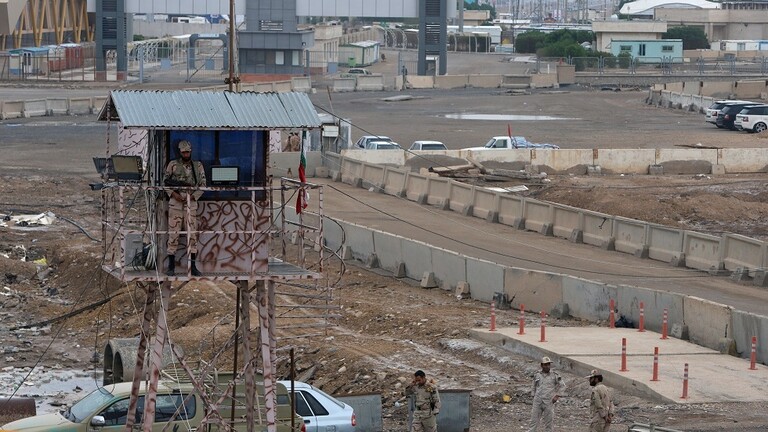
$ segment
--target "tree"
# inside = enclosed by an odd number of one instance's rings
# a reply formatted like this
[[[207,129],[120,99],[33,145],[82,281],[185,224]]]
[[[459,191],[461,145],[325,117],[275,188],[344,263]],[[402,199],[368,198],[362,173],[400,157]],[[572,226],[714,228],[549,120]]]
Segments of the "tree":
[[[704,49],[708,49],[710,46],[708,39],[702,28],[691,26],[678,26],[667,29],[669,30],[661,36],[664,39],[683,39],[683,50]]]
[[[536,53],[538,48],[543,46],[546,35],[542,32],[535,30],[531,31],[527,31],[517,36],[514,43],[515,51],[517,53]]]

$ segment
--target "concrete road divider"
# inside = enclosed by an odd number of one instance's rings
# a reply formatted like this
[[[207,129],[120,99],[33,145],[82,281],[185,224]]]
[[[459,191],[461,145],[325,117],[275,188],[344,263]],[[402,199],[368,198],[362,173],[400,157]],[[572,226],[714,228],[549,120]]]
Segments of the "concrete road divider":
[[[538,166],[540,170],[549,173],[567,173],[579,175],[583,175],[587,173],[587,167],[593,165],[593,151],[590,149],[561,149],[557,150],[535,149],[531,153],[531,164]]]
[[[292,81],[288,80],[290,81],[283,81],[273,82],[273,91],[281,93],[287,93],[292,91]]]
[[[615,250],[621,252],[632,254],[640,258],[648,258],[648,246],[647,242],[648,236],[648,224],[644,222],[626,218],[614,217],[614,227],[613,236],[615,239]]]
[[[583,218],[581,214],[581,210],[573,207],[562,205],[556,205],[552,204],[552,231],[554,236],[571,239],[575,242],[583,243]]]
[[[311,80],[309,77],[291,77],[291,87],[292,91],[308,93],[312,91]]]
[[[491,74],[485,75],[480,75],[472,74],[468,76],[468,87],[485,88],[497,88],[501,86],[503,80],[502,75],[498,74],[498,75]]]
[[[655,163],[663,166],[664,174],[667,175],[710,174],[712,171],[712,166],[718,164],[717,149],[656,149],[657,156]]]
[[[716,273],[725,269],[722,258],[721,243],[721,238],[716,236],[689,231],[685,231],[684,237],[683,248],[687,267]]]
[[[450,196],[451,180],[445,178],[435,177],[427,177],[427,204],[438,206],[444,209],[448,209],[450,204]]]
[[[334,78],[333,81],[333,92],[353,92],[356,87],[356,78]]]
[[[68,106],[68,115],[89,115],[92,111],[92,98],[89,97],[85,98],[70,98]]]
[[[753,336],[757,337],[757,350],[756,355],[757,361],[763,364],[768,364],[768,332],[768,317],[735,310],[731,312],[734,339],[736,343],[736,347],[737,351],[742,358],[749,358],[751,350],[751,339]]]
[[[617,299],[617,286],[573,277],[562,277],[562,302],[569,306],[569,313],[575,317],[591,317],[591,319],[607,321],[609,318],[609,299]]]
[[[432,258],[433,270],[438,281],[438,285],[443,289],[450,290],[456,287],[461,282],[467,280],[466,261],[466,257],[455,252],[440,248],[432,247]]]
[[[542,310],[548,313],[553,306],[563,302],[563,282],[564,278],[562,275],[519,268],[504,267],[504,287],[503,291],[509,299],[515,298],[512,307],[519,307],[519,304],[524,304],[527,311],[536,313]]]
[[[47,102],[46,110],[48,115],[69,115],[69,100],[65,98],[51,98],[46,100]]]
[[[520,229],[524,228],[524,207],[525,199],[519,196],[506,194],[499,194],[499,214],[498,218],[500,223]]]
[[[410,172],[408,172],[406,180],[406,195],[407,199],[420,203],[426,203],[428,191],[427,178],[426,176]]]
[[[469,82],[469,79],[467,75],[440,75],[435,77],[435,81],[434,86],[438,89],[450,89],[463,88],[467,86]]]
[[[638,327],[640,315],[640,303],[644,304],[644,325],[646,329],[657,332],[661,331],[663,316],[663,309],[668,309],[668,318],[670,323],[684,323],[688,316],[683,314],[689,312],[684,307],[684,297],[679,294],[626,285],[620,285],[617,294],[616,306],[618,311],[618,316],[622,315],[628,318]]]
[[[684,232],[681,230],[654,224],[648,224],[648,257],[651,259],[669,263],[675,266],[684,266],[685,262],[685,258],[682,250],[683,244]]]
[[[375,247],[375,251],[378,258],[380,267],[391,272],[395,273],[396,270],[399,263],[404,262],[404,258],[402,250],[402,242],[404,238],[393,234],[382,232],[377,230],[373,230],[373,240]]]
[[[472,207],[474,199],[475,186],[457,181],[451,181],[450,193],[449,198],[450,209],[464,215],[468,215],[472,213]]]
[[[684,317],[684,321],[677,321],[670,318],[670,327],[676,323],[684,323],[687,327],[689,338],[692,342],[709,347],[718,347],[719,343],[722,338],[733,338],[735,330],[731,323],[733,309],[727,306],[697,297],[691,296],[683,296]]]
[[[0,108],[0,119],[8,119],[21,118],[23,115],[24,105],[24,101],[2,101],[2,105]]]
[[[404,238],[401,242],[403,257],[403,261],[405,264],[406,276],[412,279],[421,280],[424,273],[433,272],[433,268],[432,251],[433,247],[424,243]]]
[[[373,187],[375,192],[383,192],[384,179],[385,167],[381,165],[367,163],[363,163],[361,176],[362,182],[362,187],[367,189]]]
[[[552,227],[553,216],[552,215],[552,207],[551,203],[530,199],[526,199],[524,209],[524,226],[526,230],[538,232],[543,235],[551,236],[553,232]]]
[[[27,118],[34,117],[48,116],[47,105],[47,99],[37,99],[35,100],[28,100],[24,101],[23,106],[23,117]]]
[[[342,224],[345,234],[345,245],[350,247],[353,258],[362,262],[367,262],[367,261],[371,255],[375,254],[375,249],[374,236],[372,231],[366,227],[344,221]]]
[[[727,148],[718,150],[718,163],[726,167],[727,174],[740,173],[744,173],[761,172],[768,163],[768,152],[763,148]]]
[[[95,114],[99,113],[101,109],[105,104],[108,98],[108,96],[93,96],[92,99],[91,114]]]
[[[622,173],[647,174],[649,165],[655,163],[655,149],[594,149],[593,154],[595,155],[593,164],[601,166],[603,174],[620,174]]]
[[[435,78],[434,76],[427,76],[407,75],[406,78],[408,88],[419,89],[430,89],[434,88]]]
[[[468,282],[472,288],[472,298],[478,300],[485,302],[490,302],[493,298],[495,292],[502,292],[504,289],[504,267],[492,262],[469,257],[466,258],[467,277],[466,282]]]
[[[737,99],[758,99],[762,98],[762,95],[766,93],[766,80],[741,80],[734,83],[734,92]]]
[[[499,213],[498,208],[498,193],[481,187],[475,187],[474,199],[472,205],[472,214],[476,217],[483,218],[490,222],[497,222]]]
[[[356,186],[357,187],[361,187],[362,176],[363,162],[353,159],[349,158],[345,158],[342,160],[341,175],[341,181],[344,183]]]
[[[361,75],[357,77],[355,90],[360,91],[383,91],[385,87],[384,81],[384,77],[381,75]]]
[[[754,277],[756,269],[765,269],[768,257],[766,252],[767,248],[766,243],[758,240],[743,236],[734,234],[725,234],[722,239],[724,269],[731,271],[735,271],[739,268],[748,269],[750,276]]]
[[[387,167],[384,174],[384,192],[390,195],[401,197],[405,197],[407,175],[406,171],[393,168]]]
[[[585,210],[582,212],[583,218],[582,226],[583,234],[583,243],[600,247],[607,250],[615,250],[615,239],[613,236],[614,216]]]

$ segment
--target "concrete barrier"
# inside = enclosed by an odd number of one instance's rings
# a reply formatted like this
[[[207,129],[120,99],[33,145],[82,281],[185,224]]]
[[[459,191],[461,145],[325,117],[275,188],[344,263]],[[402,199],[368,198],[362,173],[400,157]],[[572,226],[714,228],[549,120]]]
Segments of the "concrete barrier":
[[[500,85],[503,88],[515,88],[522,89],[531,87],[531,75],[508,74],[502,75],[502,81]]]
[[[586,174],[588,166],[593,165],[593,150],[589,149],[569,149],[551,150],[533,149],[531,152],[531,164],[538,166],[540,171],[552,173],[569,173],[581,175]]]
[[[297,92],[301,92],[308,93],[312,91],[311,80],[309,77],[291,77],[291,85],[292,91]]]
[[[2,101],[2,107],[0,107],[0,119],[8,119],[21,118],[23,115],[24,101]]]
[[[499,223],[520,228],[524,223],[524,209],[525,199],[517,195],[503,194],[499,194],[499,202],[498,207],[499,211],[498,216]]]
[[[664,175],[708,174],[712,173],[712,166],[718,164],[717,149],[656,149],[656,159],[655,163],[663,166]]]
[[[766,91],[766,80],[755,81],[745,80],[735,81],[733,91],[738,99],[760,99]]]
[[[700,298],[692,296],[683,296],[683,306],[685,311],[684,318],[684,324],[688,327],[689,339],[694,343],[704,346],[717,348],[721,339],[726,337],[731,338],[734,334],[734,329],[731,324],[732,320],[732,308]],[[670,326],[679,322],[670,320]]]
[[[559,86],[557,74],[544,74],[540,73],[538,74],[532,74],[530,77],[530,88],[558,88]]]
[[[47,98],[46,110],[48,115],[69,115],[69,100],[65,98]]]
[[[700,95],[705,96],[720,98],[726,98],[733,94],[733,82],[729,81],[703,81],[701,86]]]
[[[384,174],[384,193],[395,196],[405,196],[407,173],[407,171],[395,169],[396,168],[387,167]]]
[[[428,191],[427,176],[409,172],[406,179],[405,195],[409,200],[421,203],[426,203]]]
[[[330,178],[336,180],[334,181],[340,180],[341,169],[343,162],[343,157],[335,153],[328,152],[323,153],[322,165],[329,169]]]
[[[23,104],[23,117],[27,118],[34,117],[39,117],[48,115],[47,107],[47,103],[46,99],[36,99],[34,100],[25,100]]]
[[[91,108],[91,114],[95,114],[99,113],[102,108],[106,103],[108,96],[95,96],[91,98],[92,105]]]
[[[504,292],[505,286],[505,268],[493,262],[468,257],[466,258],[467,280],[469,284],[472,298],[479,301],[488,302],[492,301],[495,292]]]
[[[514,298],[513,307],[519,308],[520,303],[524,305],[527,313],[536,314],[543,310],[548,314],[556,304],[563,302],[563,276],[558,274],[542,272],[518,268],[512,268],[506,267],[504,271],[504,291],[509,299]]]
[[[292,81],[288,80],[289,81],[282,81],[274,82],[273,85],[273,91],[281,93],[285,93],[293,91],[292,90]]]
[[[439,248],[432,248],[432,270],[440,287],[446,289],[452,289],[456,287],[459,282],[467,281],[467,272],[466,257],[451,251]],[[470,284],[470,293],[474,287]]]
[[[472,185],[456,181],[451,181],[450,192],[450,209],[461,214],[471,214],[471,211],[474,200],[474,195],[475,187]]]
[[[637,220],[619,217],[614,217],[614,227],[613,236],[615,240],[615,250],[621,252],[632,254],[638,257],[644,258],[648,258],[648,224]]]
[[[348,158],[357,160],[363,162],[378,164],[397,166],[399,167],[405,165],[405,151],[397,150],[388,150],[384,151],[360,149],[356,147],[355,148],[345,149],[341,151],[341,154]]]
[[[766,252],[767,248],[766,243],[755,239],[740,235],[732,234],[724,234],[722,240],[722,252],[724,268],[730,271],[734,271],[740,268],[748,269],[750,276],[755,276],[755,270],[760,269],[765,269],[767,256]]]
[[[373,235],[374,249],[379,262],[379,266],[384,269],[395,273],[400,262],[405,262],[402,250],[402,242],[405,238],[388,233],[373,230]]]
[[[738,173],[768,172],[768,153],[762,148],[744,148],[740,149],[734,148],[728,148],[724,149],[718,149],[718,163],[724,166],[727,174]]]
[[[583,240],[584,243],[596,246],[610,250],[614,249],[615,238],[613,237],[614,225],[614,217],[610,215],[588,211],[582,211],[583,222],[582,220]]]
[[[355,259],[362,262],[366,262],[375,251],[374,246],[374,240],[373,231],[372,231],[366,227],[346,222],[343,224],[345,235],[345,246],[349,246],[351,248],[352,256]]]
[[[583,319],[598,320],[608,321],[609,317],[609,300],[618,298],[616,286],[573,277],[562,277],[562,301],[569,305],[569,311],[571,316]]]
[[[553,204],[532,199],[526,199],[525,201],[523,219],[524,217],[524,226],[526,230],[535,231],[544,235],[552,235],[552,222],[553,218],[552,213],[552,205]]]
[[[435,81],[434,85],[436,89],[451,89],[462,88],[466,87],[469,83],[469,79],[467,75],[440,75],[435,77]]]
[[[439,206],[447,210],[449,203],[450,192],[451,184],[451,180],[445,178],[435,177],[427,177],[427,204]]]
[[[689,231],[685,231],[684,235],[683,250],[686,262],[686,267],[707,271],[718,271],[724,269],[721,252],[721,238],[715,236]]]
[[[763,364],[768,364],[768,344],[764,342],[768,339],[768,317],[753,314],[740,311],[732,311],[733,337],[736,343],[736,348],[741,357],[749,358],[751,351],[751,337],[757,337],[757,342],[756,353],[757,361]]]
[[[406,78],[408,88],[419,89],[430,89],[434,88],[434,76],[427,76],[407,75]]]
[[[87,115],[91,113],[92,102],[90,97],[85,97],[81,98],[69,98],[68,103],[68,115]]]
[[[481,187],[476,187],[475,190],[472,206],[472,214],[476,217],[483,218],[489,221],[494,222],[498,221],[498,193]]]
[[[701,81],[687,81],[683,83],[682,92],[693,95],[700,95],[700,91],[702,83]]]
[[[583,237],[583,217],[581,214],[581,210],[573,207],[562,205],[552,204],[552,232],[554,236],[581,241]]]
[[[665,262],[675,265],[684,265],[683,244],[683,231],[669,227],[652,224],[648,224],[647,238],[648,250],[648,257],[653,260]]]
[[[684,323],[685,319],[684,312],[688,312],[684,307],[683,296],[673,293],[658,291],[651,289],[625,285],[618,286],[616,306],[618,313],[617,317],[623,315],[628,318],[635,324],[636,329],[639,325],[639,305],[642,301],[644,305],[644,312],[645,328],[657,332],[661,332],[663,317],[663,310],[668,309],[669,323]]]
[[[367,189],[373,187],[375,191],[383,191],[385,167],[380,165],[364,163],[362,167],[361,180],[362,178],[362,187]]]
[[[648,174],[648,166],[655,163],[655,149],[626,149],[622,150],[610,149],[593,149],[594,159],[594,164],[601,166],[602,172],[608,174],[632,173],[637,174]]]
[[[353,159],[345,157],[342,161],[341,172],[341,182],[356,186],[360,186],[359,182],[361,181],[362,177],[363,162]]]
[[[331,250],[336,252],[340,257],[342,254],[344,245],[341,241],[345,238],[344,231],[344,222],[336,220],[335,222],[326,217],[324,223],[323,230],[324,228],[323,239],[326,247]]]
[[[681,82],[672,82],[668,83],[665,83],[664,88],[665,86],[665,90],[672,92],[681,93],[683,90],[683,83]]]
[[[425,272],[432,272],[433,268],[432,253],[433,247],[424,243],[404,238],[401,242],[403,257],[403,261],[405,264],[406,276],[412,279],[420,280]]]
[[[355,90],[360,91],[383,91],[385,87],[384,81],[384,77],[381,75],[361,75],[357,77]]]
[[[500,149],[491,151],[485,150],[473,151],[461,150],[457,157],[468,159],[481,163],[492,162],[502,162],[513,164],[507,169],[523,169],[528,165],[532,163],[531,153],[531,149],[511,149],[509,150]]]
[[[273,83],[269,82],[265,82],[267,83],[256,83],[255,86],[255,91],[261,93],[270,92],[274,91],[274,88]]]
[[[333,81],[333,92],[351,92],[355,90],[356,86],[356,78],[334,78]]]
[[[472,74],[468,76],[468,87],[487,88],[497,88],[501,86],[502,80],[502,75],[493,75],[495,74],[481,75]]]

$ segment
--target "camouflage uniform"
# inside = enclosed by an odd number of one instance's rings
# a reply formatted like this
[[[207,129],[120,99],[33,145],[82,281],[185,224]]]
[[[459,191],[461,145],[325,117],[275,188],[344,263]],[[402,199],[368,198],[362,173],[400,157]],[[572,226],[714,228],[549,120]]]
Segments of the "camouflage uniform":
[[[434,380],[430,380],[424,385],[411,385],[406,388],[406,393],[413,396],[415,404],[415,410],[413,414],[413,419],[410,432],[437,432],[437,426],[436,417],[440,410],[441,404],[437,387]]]
[[[553,371],[546,373],[539,371],[534,376],[532,391],[533,399],[533,405],[531,415],[531,425],[528,432],[536,431],[540,422],[543,422],[545,431],[550,432],[554,430],[553,426],[554,420],[554,406],[553,397],[561,392],[564,388],[564,384],[561,377],[557,373]]]
[[[609,389],[601,383],[599,383],[592,388],[590,407],[591,417],[590,432],[606,432],[610,429],[614,408]]]
[[[202,162],[192,160],[190,164],[185,164],[180,158],[169,163],[165,171],[165,181],[170,180],[186,183],[193,187],[206,187],[206,179],[205,172]],[[185,200],[181,201],[175,199],[171,196],[173,190],[168,190],[169,200],[169,210],[168,227],[169,235],[167,249],[167,255],[174,255],[178,247],[179,231],[183,230],[186,213],[185,209],[187,205],[187,192],[178,188],[178,191]],[[190,194],[189,206],[190,218],[187,222],[189,253],[193,254],[197,253],[197,215],[198,205],[197,200],[202,196],[203,192],[198,190]]]
[[[301,137],[297,134],[294,133],[289,136],[288,141],[289,147],[291,152],[296,152],[300,151]]]

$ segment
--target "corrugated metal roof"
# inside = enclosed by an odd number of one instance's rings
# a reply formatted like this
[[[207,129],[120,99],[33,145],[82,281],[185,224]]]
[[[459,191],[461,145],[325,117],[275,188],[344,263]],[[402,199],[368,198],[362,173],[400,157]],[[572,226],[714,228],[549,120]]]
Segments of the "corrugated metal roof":
[[[287,128],[318,128],[321,124],[319,117],[307,95],[303,93],[280,93],[176,91],[131,91],[117,90],[111,92],[110,96],[99,114],[99,120],[111,120],[120,121],[126,129],[132,127],[162,129],[264,129]]]

